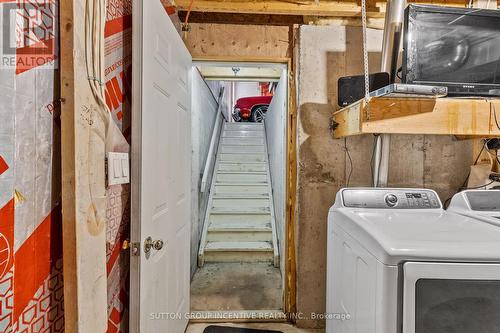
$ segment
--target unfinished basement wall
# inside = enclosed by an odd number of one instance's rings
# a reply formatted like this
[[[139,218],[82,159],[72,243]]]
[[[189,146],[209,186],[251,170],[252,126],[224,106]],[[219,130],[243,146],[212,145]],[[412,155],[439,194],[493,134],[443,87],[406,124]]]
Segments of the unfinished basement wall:
[[[218,104],[216,98],[198,70],[195,68],[192,69],[192,87],[191,120],[192,128],[191,132],[192,140],[192,171],[191,194],[192,201],[191,246],[191,276],[195,273],[197,266],[197,262],[200,239],[201,239],[206,209],[209,197],[209,188],[203,193],[201,193],[201,182],[210,146],[213,131],[217,114]]]
[[[305,315],[296,323],[302,327],[324,327],[324,321],[311,319],[310,313],[325,313],[327,217],[329,208],[333,205],[337,191],[344,186],[371,186],[371,170],[370,165],[374,136],[366,135],[344,139],[333,139],[330,127],[331,114],[337,109],[337,79],[342,76],[361,74],[363,69],[361,28],[337,26],[301,26],[299,34],[296,63],[298,68],[298,181],[296,235],[297,267],[297,310]],[[393,135],[391,145],[389,187],[424,187],[436,190],[443,201],[457,191],[462,184],[472,163],[472,141],[458,141],[448,136],[408,135]],[[368,30],[368,46],[371,72],[379,70],[382,30]],[[352,168],[348,157],[347,150],[352,160]]]
[[[61,216],[60,115],[58,68],[59,64],[58,1],[34,2],[9,0],[0,2],[0,34],[2,38],[0,52],[0,263],[0,332],[64,332]],[[37,20],[38,16],[43,18],[42,24]]]
[[[106,11],[105,40],[105,94],[106,102],[115,123],[121,131],[126,140],[130,143],[132,53],[132,0],[108,0]],[[106,260],[107,286],[107,307],[108,315],[107,332],[124,332],[128,330],[129,264],[129,253],[122,250],[123,241],[130,238],[130,188],[128,184],[110,186],[106,188]],[[129,152],[129,147],[115,147],[111,150],[122,152]]]
[[[269,26],[218,24],[190,23],[191,30],[183,36],[187,47],[194,59],[199,58],[210,58],[214,59],[231,58],[238,58],[239,61],[245,61],[245,59],[266,58],[285,58],[290,55],[288,54],[289,46],[289,32],[290,28],[286,26]]]

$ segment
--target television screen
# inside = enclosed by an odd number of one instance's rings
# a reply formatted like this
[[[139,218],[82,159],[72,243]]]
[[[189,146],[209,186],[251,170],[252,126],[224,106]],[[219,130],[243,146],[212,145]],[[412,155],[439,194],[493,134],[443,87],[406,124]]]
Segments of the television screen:
[[[494,85],[500,86],[500,11],[488,10],[410,5],[406,13],[404,65],[403,72],[405,83],[419,83],[438,84],[458,87],[467,90],[467,86],[487,86],[491,89],[498,88]]]

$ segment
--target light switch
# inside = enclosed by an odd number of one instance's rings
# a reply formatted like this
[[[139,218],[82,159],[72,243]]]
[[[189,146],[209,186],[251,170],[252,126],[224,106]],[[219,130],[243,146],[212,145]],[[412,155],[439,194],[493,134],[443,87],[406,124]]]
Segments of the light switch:
[[[128,178],[129,176],[129,166],[128,155],[126,160],[122,158],[121,162],[122,176]]]
[[[108,160],[107,166],[108,176],[108,185],[125,184],[130,182],[129,163],[129,153],[124,153],[110,152],[107,154]]]
[[[114,179],[121,178],[123,177],[122,172],[120,160],[116,159],[114,160],[112,160],[113,166],[113,177]]]

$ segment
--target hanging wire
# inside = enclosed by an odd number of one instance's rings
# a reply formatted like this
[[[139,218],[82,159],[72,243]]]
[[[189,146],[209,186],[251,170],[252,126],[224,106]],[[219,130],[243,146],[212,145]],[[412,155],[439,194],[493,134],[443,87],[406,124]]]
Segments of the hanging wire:
[[[351,178],[353,171],[353,161],[348,148],[347,143],[347,138],[344,138],[344,150],[347,156],[349,163],[349,171],[348,176],[346,182],[346,187],[349,187]]]

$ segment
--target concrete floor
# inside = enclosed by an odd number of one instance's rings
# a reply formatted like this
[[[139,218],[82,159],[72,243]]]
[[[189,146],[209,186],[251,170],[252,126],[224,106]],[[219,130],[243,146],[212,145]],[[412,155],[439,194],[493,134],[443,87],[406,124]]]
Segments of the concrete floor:
[[[224,323],[211,324],[199,323],[189,324],[186,333],[202,333],[205,328],[210,325],[230,326],[239,327],[251,328],[256,329],[264,329],[281,331],[285,333],[322,333],[325,331],[322,329],[300,329],[293,326],[289,324],[281,323],[245,323],[247,324],[239,323],[230,323],[222,324]]]
[[[191,283],[191,311],[214,311],[261,310],[278,310],[282,309],[282,280],[280,270],[267,263],[207,263],[196,272]]]

